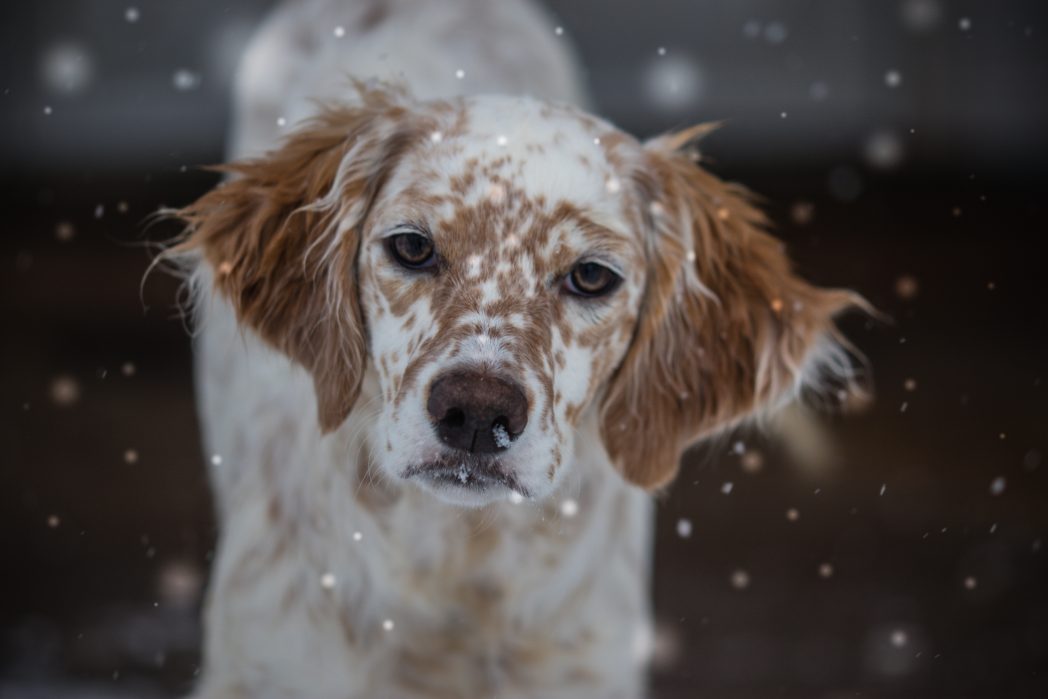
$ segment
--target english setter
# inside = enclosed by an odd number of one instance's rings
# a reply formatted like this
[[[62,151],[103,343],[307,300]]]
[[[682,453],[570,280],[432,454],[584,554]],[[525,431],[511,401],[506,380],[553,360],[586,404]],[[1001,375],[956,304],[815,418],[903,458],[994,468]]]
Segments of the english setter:
[[[816,289],[793,274],[783,250],[742,188],[723,183],[699,166],[692,147],[703,126],[641,142],[578,106],[586,103],[570,49],[545,15],[524,0],[371,1],[300,0],[283,5],[254,38],[239,73],[230,179],[179,212],[188,234],[169,254],[187,264],[197,306],[197,391],[222,532],[209,588],[201,699],[640,698],[652,636],[648,592],[653,513],[650,493],[673,480],[682,451],[696,441],[790,400],[804,384],[850,380],[849,362],[831,317],[862,300],[849,291]]]

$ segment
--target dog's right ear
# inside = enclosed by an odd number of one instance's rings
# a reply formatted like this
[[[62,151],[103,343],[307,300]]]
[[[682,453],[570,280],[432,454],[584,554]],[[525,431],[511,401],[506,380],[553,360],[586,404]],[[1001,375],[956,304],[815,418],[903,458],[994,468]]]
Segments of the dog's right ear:
[[[366,361],[366,334],[359,298],[356,266],[361,224],[396,160],[422,133],[400,94],[358,86],[361,101],[351,106],[328,108],[293,134],[279,149],[263,157],[217,168],[234,177],[175,214],[189,225],[185,239],[165,253],[166,257],[195,259],[210,265],[214,288],[231,302],[240,323],[311,372],[315,384],[320,427],[325,433],[336,429],[347,417],[357,397]]]

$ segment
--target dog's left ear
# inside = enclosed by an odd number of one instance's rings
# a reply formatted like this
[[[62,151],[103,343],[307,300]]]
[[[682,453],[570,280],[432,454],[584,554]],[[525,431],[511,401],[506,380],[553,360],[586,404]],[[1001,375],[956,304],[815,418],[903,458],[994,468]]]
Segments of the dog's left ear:
[[[291,136],[279,149],[263,157],[219,168],[234,177],[175,214],[188,224],[187,238],[165,254],[172,259],[187,258],[210,269],[211,285],[231,302],[240,323],[311,372],[314,381],[321,431],[330,433],[344,421],[356,400],[367,359],[366,332],[358,294],[356,264],[361,224],[398,155],[422,137],[407,108],[398,103],[402,95],[358,85],[360,103],[326,109]]]
[[[818,289],[793,274],[781,243],[765,232],[766,220],[741,187],[726,184],[702,169],[684,149],[701,128],[646,143],[646,162],[634,178],[646,203],[648,271],[647,286],[632,344],[606,392],[601,409],[601,432],[610,457],[627,480],[647,489],[663,486],[675,476],[683,450],[696,441],[758,413],[784,404],[806,386],[854,387],[855,372],[844,342],[834,327],[832,317],[851,307],[869,308],[863,299],[850,291]]]

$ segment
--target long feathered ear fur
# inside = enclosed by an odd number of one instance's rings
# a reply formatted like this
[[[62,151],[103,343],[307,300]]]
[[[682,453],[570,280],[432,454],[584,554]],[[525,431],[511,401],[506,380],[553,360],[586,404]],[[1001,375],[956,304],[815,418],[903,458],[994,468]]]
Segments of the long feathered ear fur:
[[[164,254],[189,269],[202,263],[210,266],[214,288],[232,303],[240,323],[308,370],[314,378],[320,426],[324,433],[333,430],[346,419],[356,399],[367,359],[366,332],[358,296],[356,266],[361,223],[392,165],[417,135],[401,95],[359,86],[360,103],[326,109],[296,132],[278,150],[263,157],[217,168],[234,177],[174,214],[187,223],[187,236]]]
[[[649,204],[649,270],[644,302],[630,349],[607,390],[602,406],[602,436],[611,458],[627,480],[648,489],[663,486],[675,476],[683,450],[699,439],[790,401],[803,387],[859,388],[847,345],[833,324],[833,317],[850,307],[870,308],[862,298],[851,291],[818,289],[793,274],[782,244],[765,232],[767,222],[743,188],[725,183],[702,169],[684,149],[707,129],[699,127],[647,143],[647,164],[634,178]]]

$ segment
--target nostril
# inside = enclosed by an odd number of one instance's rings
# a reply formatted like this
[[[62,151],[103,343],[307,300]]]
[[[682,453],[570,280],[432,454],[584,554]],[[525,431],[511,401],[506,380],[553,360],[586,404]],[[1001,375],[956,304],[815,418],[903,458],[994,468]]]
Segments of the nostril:
[[[460,427],[464,425],[465,421],[465,412],[459,408],[452,408],[447,411],[445,416],[441,422],[449,427]]]

